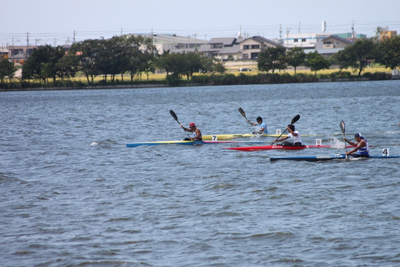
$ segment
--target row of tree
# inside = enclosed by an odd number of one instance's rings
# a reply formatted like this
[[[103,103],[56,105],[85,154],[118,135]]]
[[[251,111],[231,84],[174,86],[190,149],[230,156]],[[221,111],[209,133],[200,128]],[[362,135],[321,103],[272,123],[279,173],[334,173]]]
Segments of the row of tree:
[[[152,43],[152,39],[134,35],[130,36],[120,36],[107,39],[87,40],[73,44],[66,53],[61,47],[42,46],[38,48],[24,64],[22,74],[23,79],[38,79],[46,83],[48,78],[55,80],[58,78],[62,79],[74,77],[78,72],[82,72],[86,77],[88,84],[92,84],[96,76],[103,75],[105,82],[109,76],[113,83],[116,76],[120,74],[123,82],[123,75],[129,73],[131,83],[136,75],[146,74],[149,80],[149,73],[153,72],[157,69],[162,69],[167,72],[167,77],[171,82],[179,80],[184,74],[189,78],[200,69],[207,72],[213,71],[222,72],[226,71],[221,63],[218,63],[198,53],[193,52],[178,54],[173,54],[166,51],[163,55],[159,55],[155,47]]]
[[[137,74],[140,78],[144,72],[149,80],[149,74],[157,69],[164,70],[167,74],[167,82],[171,84],[176,83],[185,75],[189,80],[196,71],[224,73],[226,70],[221,63],[196,52],[174,54],[166,51],[160,56],[152,42],[152,38],[133,36],[120,36],[107,39],[87,40],[73,44],[67,52],[62,47],[42,46],[35,50],[28,60],[23,64],[22,75],[23,80],[37,79],[45,83],[50,79],[56,80],[57,78],[64,79],[74,77],[78,72],[82,72],[86,77],[88,84],[92,84],[96,76],[102,75],[106,83],[108,76],[113,83],[116,76],[120,75],[123,82],[123,74],[129,74],[131,82]],[[294,67],[295,73],[298,66],[306,65],[316,72],[323,69],[327,69],[333,64],[338,64],[340,69],[346,69],[350,67],[358,69],[359,76],[366,65],[373,61],[394,69],[400,66],[400,36],[382,41],[375,39],[360,39],[351,45],[327,59],[320,55],[317,51],[306,54],[302,48],[296,47],[288,51],[282,46],[268,48],[260,52],[257,60],[259,72],[271,72],[285,70],[289,66]],[[6,60],[0,60],[0,77],[2,82],[5,77],[12,78],[15,71],[14,64]]]
[[[264,50],[258,56],[258,70],[274,73],[275,70],[283,70],[290,66],[294,67],[295,73],[298,66],[304,65],[316,72],[320,70],[327,69],[333,64],[338,64],[340,70],[350,68],[358,69],[358,77],[366,66],[373,61],[380,64],[384,65],[392,70],[400,66],[400,35],[396,37],[379,41],[373,38],[365,39],[360,39],[339,52],[334,54],[328,59],[320,55],[317,51],[306,54],[302,48],[296,47],[288,51],[283,47],[271,47]]]

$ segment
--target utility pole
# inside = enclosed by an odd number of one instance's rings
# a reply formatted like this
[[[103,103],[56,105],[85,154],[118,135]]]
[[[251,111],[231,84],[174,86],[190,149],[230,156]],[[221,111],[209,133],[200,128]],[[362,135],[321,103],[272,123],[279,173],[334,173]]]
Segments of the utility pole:
[[[298,33],[300,33],[300,20],[299,22]]]
[[[354,22],[353,20],[352,27],[352,34],[353,44],[355,41],[355,35],[354,26]]]
[[[12,50],[11,51],[12,61],[14,64],[14,50],[13,52],[14,48],[14,38],[12,38]]]
[[[26,58],[28,58],[29,54],[29,32],[27,32],[27,40],[26,38],[27,44],[27,49],[25,55]]]
[[[281,44],[283,44],[282,35],[282,27],[280,23],[279,32],[279,37],[280,35],[279,39]]]
[[[77,32],[73,31],[73,43],[75,43],[75,37],[76,33]]]
[[[289,48],[289,43],[288,45],[289,37],[289,28],[287,28],[287,48]]]

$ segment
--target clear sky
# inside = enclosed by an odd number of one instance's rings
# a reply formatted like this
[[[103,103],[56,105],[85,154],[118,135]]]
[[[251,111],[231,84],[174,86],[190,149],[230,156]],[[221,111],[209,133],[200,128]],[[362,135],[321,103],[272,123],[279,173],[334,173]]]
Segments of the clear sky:
[[[17,45],[27,45],[27,35],[31,44],[42,44],[61,45],[72,42],[74,35],[77,42],[87,39],[109,38],[116,35],[132,33],[143,33],[174,34],[208,40],[212,37],[235,37],[241,28],[243,36],[260,35],[269,39],[279,38],[282,29],[282,37],[288,30],[293,33],[304,32],[322,32],[321,22],[326,20],[327,32],[338,33],[351,32],[353,21],[356,33],[372,37],[377,27],[389,27],[389,30],[396,30],[400,35],[400,0],[241,0],[203,0],[199,1],[195,0],[184,1],[180,0],[150,0],[146,1],[130,0],[70,0],[66,1],[54,0],[19,0],[11,1],[1,0],[0,25],[0,45],[12,44]]]

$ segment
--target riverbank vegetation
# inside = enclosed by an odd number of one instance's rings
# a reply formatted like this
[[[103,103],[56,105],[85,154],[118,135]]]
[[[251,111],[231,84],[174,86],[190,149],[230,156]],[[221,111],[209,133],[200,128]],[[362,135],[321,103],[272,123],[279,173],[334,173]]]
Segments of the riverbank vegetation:
[[[212,85],[253,84],[284,83],[349,80],[355,80],[366,79],[370,80],[391,79],[390,71],[400,66],[400,36],[382,41],[375,39],[360,39],[329,58],[325,58],[316,51],[306,54],[303,49],[297,47],[288,51],[281,47],[270,47],[265,49],[260,53],[256,63],[257,69],[246,73],[240,72],[236,69],[226,68],[223,62],[213,59],[195,51],[175,54],[165,51],[160,55],[153,44],[151,39],[140,36],[122,36],[104,40],[86,40],[73,44],[68,51],[64,51],[62,47],[42,46],[35,50],[29,58],[22,66],[22,78],[17,79],[12,76],[16,69],[15,65],[4,58],[0,62],[0,89],[59,88],[79,88],[146,86]]]

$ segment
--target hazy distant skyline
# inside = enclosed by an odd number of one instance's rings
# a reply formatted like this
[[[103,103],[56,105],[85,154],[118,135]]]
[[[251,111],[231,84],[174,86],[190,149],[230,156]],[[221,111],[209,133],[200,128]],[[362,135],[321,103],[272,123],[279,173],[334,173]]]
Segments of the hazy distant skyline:
[[[243,34],[247,36],[260,35],[269,39],[280,38],[280,28],[282,37],[288,32],[292,33],[305,32],[322,32],[322,21],[326,21],[326,32],[341,33],[351,32],[353,21],[356,34],[365,34],[369,37],[374,36],[377,26],[384,27],[400,32],[400,0],[325,0],[321,1],[309,0],[283,0],[279,1],[263,0],[236,1],[216,0],[189,1],[185,2],[174,0],[164,1],[156,0],[137,3],[131,0],[80,0],[60,1],[40,0],[36,1],[26,0],[13,1],[8,1],[1,4],[2,8],[0,19],[0,45],[11,44],[14,39],[14,45],[26,45],[28,36],[30,45],[41,44],[62,45],[73,40],[80,41],[87,39],[109,38],[116,35],[132,33],[150,34],[152,31],[158,34],[176,34],[182,36],[195,36],[199,39],[209,39],[213,37],[235,37],[241,28]]]

